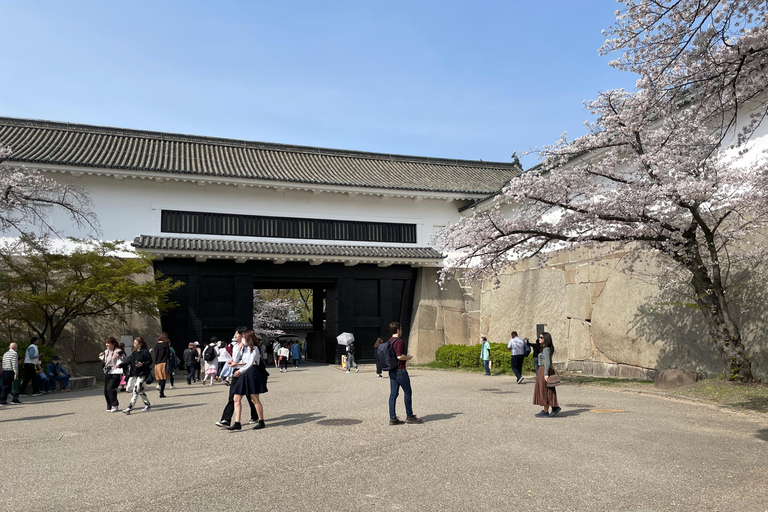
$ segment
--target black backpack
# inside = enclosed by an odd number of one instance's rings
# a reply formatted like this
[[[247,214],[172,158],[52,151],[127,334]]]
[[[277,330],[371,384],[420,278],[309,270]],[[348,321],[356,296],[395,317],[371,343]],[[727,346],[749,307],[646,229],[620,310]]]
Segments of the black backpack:
[[[389,371],[396,370],[400,362],[395,354],[393,346],[393,342],[395,338],[392,338],[386,342],[380,344],[377,349],[378,357],[382,371]]]
[[[208,346],[205,350],[203,355],[205,361],[209,362],[213,361],[216,357],[215,351],[213,346]]]

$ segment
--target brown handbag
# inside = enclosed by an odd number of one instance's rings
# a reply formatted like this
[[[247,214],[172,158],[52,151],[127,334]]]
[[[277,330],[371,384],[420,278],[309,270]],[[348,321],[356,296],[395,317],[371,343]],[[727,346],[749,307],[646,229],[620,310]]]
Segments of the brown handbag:
[[[556,374],[549,375],[549,379],[547,383],[547,387],[555,387],[561,384],[561,380],[560,376]]]

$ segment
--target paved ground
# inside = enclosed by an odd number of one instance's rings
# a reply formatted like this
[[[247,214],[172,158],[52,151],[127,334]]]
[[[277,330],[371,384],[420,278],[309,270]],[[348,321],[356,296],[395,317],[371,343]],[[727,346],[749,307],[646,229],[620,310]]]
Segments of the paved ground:
[[[567,384],[558,389],[564,412],[558,418],[534,418],[538,408],[531,405],[533,383],[517,385],[511,377],[411,369],[415,411],[426,420],[422,425],[387,426],[388,379],[377,379],[369,366],[357,374],[348,374],[319,364],[285,374],[272,371],[264,401],[268,429],[228,434],[214,426],[226,399],[226,386],[181,385],[162,400],[151,390],[152,412],[108,415],[101,389],[28,398],[22,406],[0,408],[0,452],[5,470],[0,481],[0,501],[4,510],[206,510],[408,510],[653,511],[716,511],[763,512],[768,510],[768,418],[724,411],[710,406]],[[121,405],[127,404],[127,393],[120,393]],[[397,410],[403,417],[401,397]]]

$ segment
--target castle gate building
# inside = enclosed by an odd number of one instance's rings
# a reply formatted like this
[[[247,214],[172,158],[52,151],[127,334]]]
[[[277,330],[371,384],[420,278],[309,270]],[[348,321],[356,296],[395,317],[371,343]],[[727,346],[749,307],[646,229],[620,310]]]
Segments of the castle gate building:
[[[443,257],[431,244],[434,233],[448,223],[458,221],[462,207],[494,193],[521,171],[517,164],[442,159],[350,151],[0,117],[0,141],[14,150],[4,165],[21,166],[60,180],[71,180],[87,189],[100,224],[98,236],[105,240],[131,240],[133,246],[154,256],[155,269],[186,284],[171,298],[180,305],[161,317],[162,330],[168,331],[178,352],[190,341],[203,341],[214,335],[228,339],[236,325],[252,325],[254,288],[310,288],[314,290],[313,330],[308,336],[308,356],[312,360],[334,362],[338,356],[335,337],[345,331],[355,334],[360,361],[372,361],[374,339],[387,336],[390,321],[401,321],[407,336],[413,316],[414,286],[424,270],[440,267]],[[53,219],[67,235],[82,236],[89,234],[59,219]],[[157,333],[134,333],[152,337]]]

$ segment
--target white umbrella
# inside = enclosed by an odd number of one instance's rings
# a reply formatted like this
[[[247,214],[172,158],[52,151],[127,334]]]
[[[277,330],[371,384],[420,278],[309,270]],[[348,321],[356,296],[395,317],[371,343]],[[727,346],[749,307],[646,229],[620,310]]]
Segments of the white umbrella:
[[[348,345],[355,341],[354,338],[353,334],[346,332],[344,332],[337,336],[337,340],[338,344],[343,345]]]

